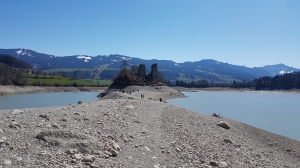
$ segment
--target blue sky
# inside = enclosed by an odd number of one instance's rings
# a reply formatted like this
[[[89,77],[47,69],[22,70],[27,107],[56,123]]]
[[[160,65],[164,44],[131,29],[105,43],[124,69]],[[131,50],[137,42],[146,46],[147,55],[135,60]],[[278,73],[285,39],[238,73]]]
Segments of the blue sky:
[[[192,61],[198,61],[204,59],[213,59],[223,62],[251,67],[283,63],[300,69],[300,0],[228,0],[224,1],[208,0],[114,0],[86,0],[0,0],[1,9],[0,14],[1,25],[0,30],[0,48],[25,48],[57,56],[76,55],[83,54],[93,56],[99,55],[118,54],[147,59],[158,59],[173,60],[177,62]]]

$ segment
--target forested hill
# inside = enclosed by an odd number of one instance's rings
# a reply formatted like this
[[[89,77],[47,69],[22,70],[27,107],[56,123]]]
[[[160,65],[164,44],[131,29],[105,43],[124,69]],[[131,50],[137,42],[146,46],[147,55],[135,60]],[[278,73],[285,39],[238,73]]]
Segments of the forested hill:
[[[300,72],[294,72],[292,73],[287,73],[283,75],[277,75],[274,77],[262,77],[255,80],[255,88],[258,90],[272,90],[291,89],[300,89]]]
[[[0,54],[0,63],[1,63],[14,68],[27,69],[32,69],[32,65],[30,65],[30,64],[26,62],[11,56],[10,55]]]
[[[84,55],[60,56],[51,55],[37,52],[32,50],[18,48],[20,49],[0,49],[0,54],[10,55],[31,64],[35,70],[41,70],[59,74],[60,75],[71,77],[76,72],[80,78],[113,79],[118,73],[122,60],[126,59],[129,67],[134,65],[145,64],[147,72],[148,74],[152,64],[157,63],[158,65],[158,69],[167,80],[174,81],[179,80],[190,82],[188,81],[206,80],[211,83],[225,83],[229,84],[235,81],[239,82],[250,81],[265,76],[272,76],[292,72],[300,71],[300,69],[298,69],[280,64],[261,67],[251,68],[243,66],[226,63],[211,59],[209,59],[191,62],[177,63],[171,60],[161,60],[153,59],[149,60],[116,54],[92,56]]]

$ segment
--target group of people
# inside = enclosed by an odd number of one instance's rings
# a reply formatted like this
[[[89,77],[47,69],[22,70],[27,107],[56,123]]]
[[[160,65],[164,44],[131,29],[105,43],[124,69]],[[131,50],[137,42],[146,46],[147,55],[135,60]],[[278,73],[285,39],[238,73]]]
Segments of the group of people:
[[[219,113],[218,115],[215,113],[214,112],[212,116],[219,118],[221,118]]]
[[[144,98],[144,94],[141,94],[141,98]]]

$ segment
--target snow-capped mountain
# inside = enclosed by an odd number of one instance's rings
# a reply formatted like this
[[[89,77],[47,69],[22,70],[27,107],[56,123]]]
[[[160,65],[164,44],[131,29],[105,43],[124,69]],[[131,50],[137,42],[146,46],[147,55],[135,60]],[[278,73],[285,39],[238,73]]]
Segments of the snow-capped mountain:
[[[262,69],[267,71],[273,75],[271,76],[282,75],[286,73],[299,72],[300,70],[300,69],[295,69],[297,68],[292,67],[282,64],[277,64],[275,65],[267,65],[263,67],[259,67],[259,69]]]
[[[27,62],[32,65],[36,69],[43,69],[41,70],[63,68],[84,69],[94,69],[100,66],[104,67],[108,70],[118,71],[123,60],[126,59],[129,65],[137,64],[145,64],[148,73],[152,64],[157,63],[159,69],[167,79],[175,80],[180,78],[197,79],[206,79],[212,82],[231,82],[235,80],[248,81],[264,76],[273,76],[280,73],[295,71],[300,71],[294,68],[286,66],[282,64],[255,68],[250,68],[243,66],[234,65],[217,61],[211,59],[192,62],[177,63],[170,60],[156,60],[158,59],[147,60],[116,54],[92,56],[84,55],[62,56],[57,56],[41,53],[27,49],[0,49],[0,54],[7,54]]]

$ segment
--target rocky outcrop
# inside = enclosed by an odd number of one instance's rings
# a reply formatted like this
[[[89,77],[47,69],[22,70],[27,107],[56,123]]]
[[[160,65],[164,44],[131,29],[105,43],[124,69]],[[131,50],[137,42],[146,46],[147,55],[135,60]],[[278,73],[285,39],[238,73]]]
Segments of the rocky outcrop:
[[[161,86],[166,85],[162,82],[164,81],[158,77],[158,68],[157,64],[153,64],[151,67],[151,73],[147,75],[146,70],[146,68],[144,64],[140,64],[138,68],[138,70],[137,74],[127,73],[123,74],[119,74],[118,76],[111,85],[111,87],[123,87],[135,85],[140,86],[151,86],[149,85],[156,86]]]

